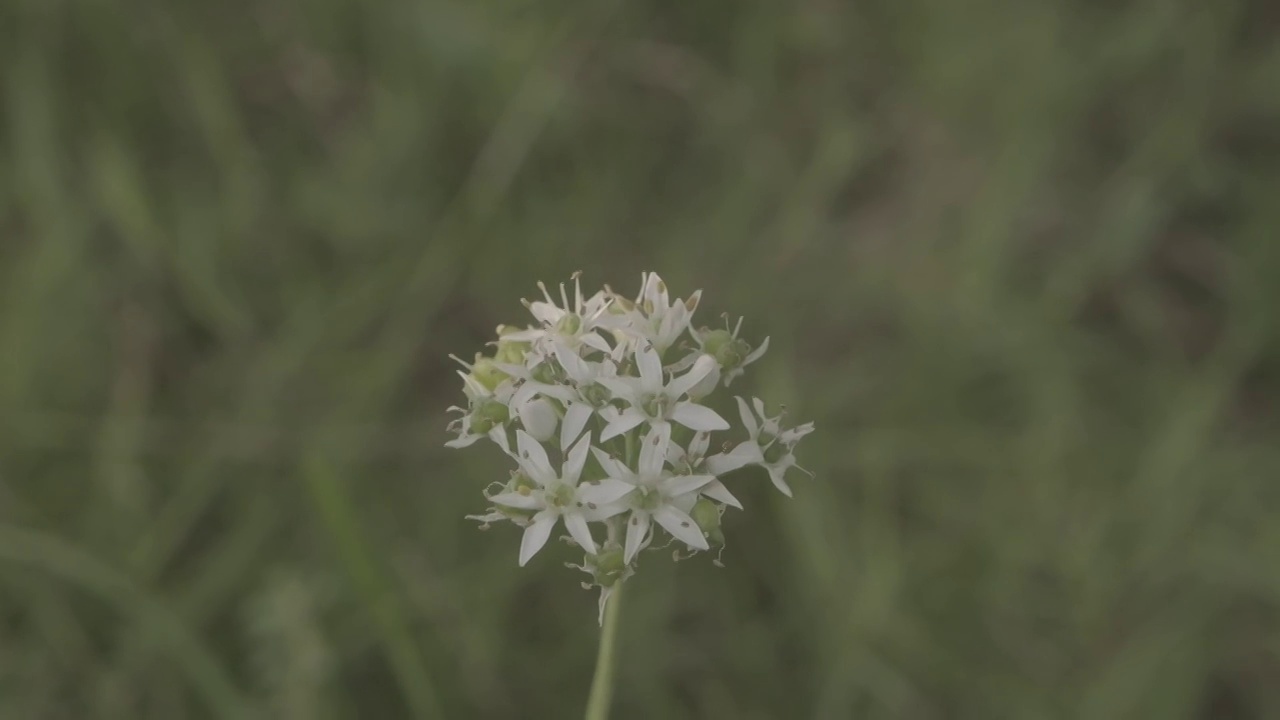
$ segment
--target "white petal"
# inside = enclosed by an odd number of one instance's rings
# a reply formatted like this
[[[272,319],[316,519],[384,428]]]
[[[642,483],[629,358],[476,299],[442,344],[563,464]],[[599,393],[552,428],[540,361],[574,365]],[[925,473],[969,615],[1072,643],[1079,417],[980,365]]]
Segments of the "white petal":
[[[513,395],[510,402],[511,405],[517,407],[527,402],[535,395],[554,398],[563,401],[570,401],[578,395],[572,388],[560,385],[554,385],[531,381],[525,381]]]
[[[762,356],[767,350],[769,346],[770,338],[766,337],[757,348],[754,349],[745,359],[742,364],[745,366],[754,362]]]
[[[550,402],[544,399],[538,399],[520,406],[517,412],[527,432],[538,442],[546,442],[554,436],[559,417]]]
[[[603,442],[622,434],[634,428],[642,423],[645,419],[639,412],[630,408],[612,419],[600,435],[600,441]]]
[[[672,345],[687,328],[689,312],[682,303],[677,303],[662,317],[657,333],[657,345],[664,350]]]
[[[609,519],[617,515],[631,510],[630,502],[624,499],[616,502],[584,508],[579,511],[589,522],[597,522]]]
[[[540,493],[536,495],[517,492],[505,492],[493,496],[489,498],[490,502],[508,507],[529,510],[539,510],[544,508],[545,502]]]
[[[655,392],[663,387],[661,362],[655,350],[650,345],[639,350],[635,355],[640,375],[641,385],[647,392]]]
[[[444,443],[445,447],[456,448],[464,448],[473,444],[484,436],[478,435],[464,435]]]
[[[598,552],[596,545],[590,531],[586,520],[581,514],[574,512],[568,512],[563,517],[564,524],[575,541],[587,552],[594,555]]]
[[[599,448],[592,446],[591,451],[607,474],[611,478],[620,478],[629,477],[630,473],[618,460]]]
[[[761,418],[763,419],[767,418],[765,406],[763,402],[760,398],[753,398],[752,402],[755,409]]]
[[[688,353],[684,358],[667,365],[667,370],[673,373],[679,373],[691,367],[696,361],[700,355],[697,351]]]
[[[545,336],[546,330],[539,328],[531,328],[523,330],[507,333],[501,336],[503,341],[516,342],[527,342],[536,340]]]
[[[524,566],[547,542],[558,517],[556,513],[548,510],[538,513],[526,528],[522,538],[519,561],[519,566]]]
[[[556,341],[553,346],[553,351],[557,359],[569,377],[576,381],[581,381],[589,379],[590,375],[588,366],[577,353],[565,346],[563,342]]]
[[[608,354],[611,350],[606,340],[593,331],[582,334],[580,338],[582,343],[592,348]]]
[[[700,432],[695,434],[694,438],[690,441],[688,449],[688,456],[695,458],[700,458],[704,457],[709,446],[710,442],[710,435],[706,432]]]
[[[735,396],[738,405],[741,418],[750,438],[754,440],[758,437],[759,429],[755,417],[747,403],[741,396]]]
[[[505,454],[510,455],[511,453],[507,436],[506,427],[502,425],[497,425],[489,431],[488,436],[494,443],[498,445]]]
[[[667,389],[669,395],[676,399],[685,394],[700,381],[718,367],[718,363],[712,356],[704,354],[697,359],[688,373],[672,380]]]
[[[537,301],[530,304],[530,312],[540,321],[548,325],[553,325],[567,313],[553,304]]]
[[[687,392],[689,399],[696,402],[714,392],[722,377],[720,369],[717,363],[705,377],[693,386],[689,388]],[[726,384],[728,380],[726,377]]]
[[[684,475],[668,478],[662,484],[663,494],[669,497],[678,497],[697,490],[710,483],[715,481],[715,475]]]
[[[805,436],[814,431],[814,423],[810,422],[779,433],[778,439],[785,444],[790,446],[797,442]]]
[[[614,503],[635,490],[635,486],[617,478],[606,478],[596,483],[584,483],[578,487],[578,498],[584,502],[599,506]]]
[[[731,425],[714,411],[709,408],[689,402],[681,402],[676,404],[671,413],[670,419],[692,430],[699,431],[727,430]]]
[[[627,523],[627,532],[624,551],[624,563],[630,563],[642,546],[643,542],[648,534],[651,524],[650,514],[646,512],[638,511],[632,513]]]
[[[562,480],[571,485],[576,485],[584,467],[590,446],[591,435],[588,431],[568,453],[562,469]]]
[[[596,380],[616,396],[623,399],[632,404],[638,402],[639,394],[639,390],[632,379],[628,378],[608,377],[601,377]]]
[[[556,479],[556,475],[542,446],[531,436],[523,430],[517,430],[517,445],[519,454],[518,461],[525,472],[536,482],[542,485],[549,483]]]
[[[587,422],[593,414],[593,409],[587,404],[580,402],[574,402],[569,404],[561,425],[561,449],[567,449],[580,435]]]
[[[709,546],[700,529],[689,515],[676,508],[669,505],[664,505],[654,512],[654,519],[665,529],[675,537],[690,546],[702,550],[708,550]]]
[[[640,450],[638,471],[642,475],[656,475],[660,473],[663,467],[670,444],[671,428],[670,423],[655,424],[645,436]]]
[[[736,497],[719,481],[714,481],[702,487],[701,494],[725,504],[741,510],[743,507]]]
[[[763,455],[758,445],[753,441],[745,441],[726,454],[719,454],[711,456],[706,459],[706,468],[715,475],[722,475],[750,464],[763,462]]]
[[[776,488],[781,492],[788,497],[793,497],[792,492],[784,477],[786,468],[782,467],[770,466],[768,470],[771,480]]]

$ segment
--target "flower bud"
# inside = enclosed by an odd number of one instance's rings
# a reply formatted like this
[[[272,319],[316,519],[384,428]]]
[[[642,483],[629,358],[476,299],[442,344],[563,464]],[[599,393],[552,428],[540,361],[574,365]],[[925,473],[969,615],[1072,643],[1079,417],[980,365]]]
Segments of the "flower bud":
[[[489,397],[480,401],[472,411],[470,427],[472,432],[479,434],[486,434],[496,426],[509,421],[509,411],[506,405]]]
[[[691,400],[698,400],[707,396],[714,392],[721,378],[720,365],[714,365],[709,373],[688,390],[688,395]]]
[[[703,334],[701,339],[703,351],[711,355],[715,356],[724,348],[730,345],[735,339],[730,331],[722,329],[708,330],[704,329]]]
[[[615,544],[613,547],[606,549],[599,554],[587,556],[586,563],[590,568],[597,585],[605,588],[610,587],[623,578],[626,571],[626,565],[623,550]]]
[[[722,508],[706,497],[700,497],[689,514],[701,530],[711,545],[719,546],[724,544],[724,538],[720,526]]]
[[[502,382],[509,377],[506,373],[496,367],[494,360],[481,356],[477,356],[471,372],[472,377],[479,383],[491,392]]]
[[[563,335],[572,336],[577,334],[580,330],[582,326],[582,318],[576,314],[572,313],[568,313],[560,318],[555,325],[555,330]]]
[[[531,348],[531,344],[527,342],[506,340],[502,338],[521,330],[517,327],[502,325],[498,325],[497,332],[499,336],[494,359],[497,363],[517,365],[523,365],[525,356]]]
[[[523,404],[517,411],[526,432],[536,440],[540,442],[547,442],[554,435],[558,422],[558,416],[550,402],[543,397]]]

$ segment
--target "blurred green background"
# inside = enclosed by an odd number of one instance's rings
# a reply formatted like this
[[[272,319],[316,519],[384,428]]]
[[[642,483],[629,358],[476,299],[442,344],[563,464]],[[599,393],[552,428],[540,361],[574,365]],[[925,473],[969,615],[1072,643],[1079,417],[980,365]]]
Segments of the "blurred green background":
[[[772,335],[772,351],[736,386],[819,426],[799,453],[816,480],[795,477],[793,501],[750,474],[735,488],[748,510],[727,515],[725,567],[649,557],[624,597],[616,718],[1280,718],[1280,16],[1270,2],[737,1],[355,2],[7,0],[0,15],[0,718],[571,718],[581,715],[596,650],[595,598],[561,562],[579,559],[562,546],[517,569],[518,531],[506,526],[482,533],[462,516],[484,510],[481,488],[508,468],[492,446],[447,451],[444,408],[462,398],[449,353],[470,357],[502,322],[524,322],[519,298],[582,269],[586,285],[635,293],[641,270],[657,270],[677,294],[705,288],[700,323],[743,313],[749,339]]]

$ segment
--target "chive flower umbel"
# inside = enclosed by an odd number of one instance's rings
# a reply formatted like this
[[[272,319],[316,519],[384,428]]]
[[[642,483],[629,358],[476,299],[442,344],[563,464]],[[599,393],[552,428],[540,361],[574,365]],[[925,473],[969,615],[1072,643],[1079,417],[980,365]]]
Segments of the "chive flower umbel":
[[[592,576],[587,588],[600,588],[600,618],[611,593],[633,574],[645,550],[675,546],[676,556],[724,548],[722,520],[726,508],[743,508],[723,476],[746,467],[761,467],[781,493],[792,494],[784,475],[792,469],[809,474],[795,462],[795,446],[813,427],[812,422],[784,428],[785,414],[769,417],[762,400],[737,397],[739,427],[712,408],[710,401],[768,349],[768,337],[754,345],[740,336],[741,320],[730,330],[695,329],[691,322],[702,292],[674,299],[656,273],[644,273],[638,296],[626,299],[606,287],[584,299],[578,275],[574,274],[572,300],[562,283],[558,302],[541,282],[542,300],[524,303],[536,321],[524,328],[500,326],[490,354],[461,363],[466,407],[453,406],[450,447],[467,447],[487,437],[516,464],[508,481],[492,483],[484,494],[491,507],[484,514],[469,516],[487,526],[506,521],[524,529],[517,560],[522,567],[545,546],[557,526],[586,554],[582,565],[569,565]]]

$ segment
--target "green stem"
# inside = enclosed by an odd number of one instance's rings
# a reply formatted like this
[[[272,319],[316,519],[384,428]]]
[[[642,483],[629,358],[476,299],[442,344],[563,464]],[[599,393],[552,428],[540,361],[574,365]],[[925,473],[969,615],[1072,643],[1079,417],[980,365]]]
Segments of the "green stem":
[[[595,669],[585,716],[585,720],[607,720],[612,699],[614,666],[614,656],[618,623],[621,583],[618,582],[609,598],[605,612],[605,617],[600,637],[599,647]]]

